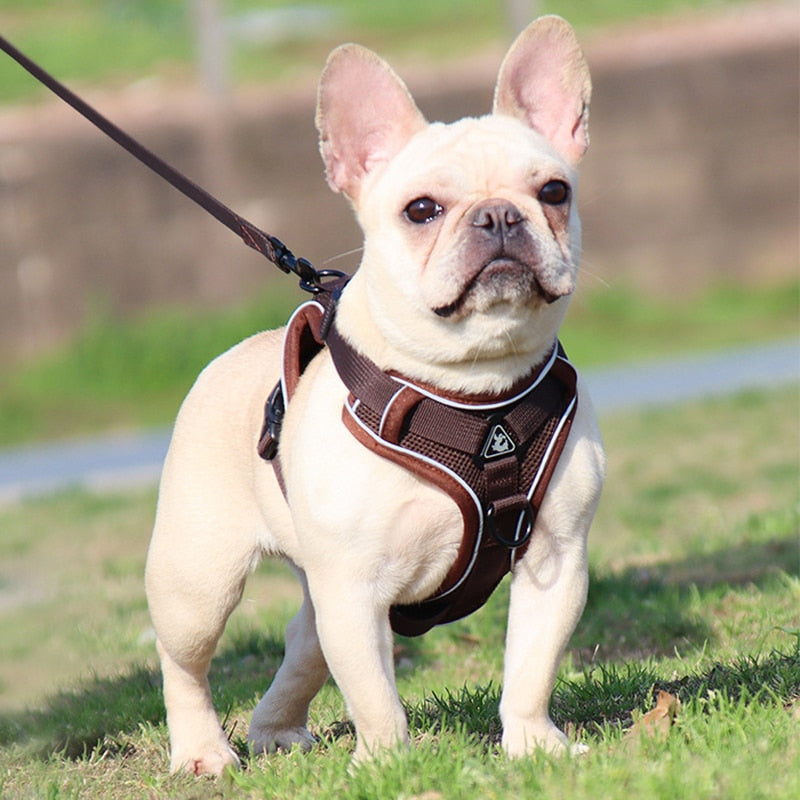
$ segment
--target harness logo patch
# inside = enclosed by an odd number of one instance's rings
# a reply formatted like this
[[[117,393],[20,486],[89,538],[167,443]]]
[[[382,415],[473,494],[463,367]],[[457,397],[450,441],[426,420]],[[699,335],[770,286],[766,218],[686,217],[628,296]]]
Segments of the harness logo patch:
[[[495,424],[490,431],[482,450],[481,455],[484,460],[490,460],[509,455],[513,453],[516,449],[516,445],[510,435],[501,424]]]

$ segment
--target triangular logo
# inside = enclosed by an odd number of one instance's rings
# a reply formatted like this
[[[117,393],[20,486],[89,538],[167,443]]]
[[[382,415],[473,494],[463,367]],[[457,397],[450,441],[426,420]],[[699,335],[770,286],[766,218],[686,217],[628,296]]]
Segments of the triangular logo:
[[[484,444],[481,455],[484,460],[490,460],[512,454],[515,450],[516,446],[510,435],[501,424],[494,424]]]

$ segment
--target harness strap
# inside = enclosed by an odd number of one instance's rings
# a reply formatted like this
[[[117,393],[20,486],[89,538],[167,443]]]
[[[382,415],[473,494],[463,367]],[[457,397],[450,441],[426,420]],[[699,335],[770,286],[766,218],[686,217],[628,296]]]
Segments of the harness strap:
[[[487,421],[479,419],[451,408],[448,414],[450,424],[446,427],[439,424],[439,415],[436,402],[428,398],[422,398],[409,424],[409,433],[418,435],[438,444],[470,454],[477,452],[488,435],[490,425]]]
[[[368,406],[375,409],[383,408],[389,404],[398,390],[398,384],[390,375],[382,371],[370,360],[357,353],[344,339],[334,324],[329,331],[327,341],[337,371],[343,382],[353,395]]]
[[[470,433],[464,419],[471,419],[474,431],[492,433],[497,423],[494,416],[484,419],[428,399],[412,387],[403,387],[389,409],[399,412],[391,425],[352,393],[343,411],[343,422],[363,445],[439,487],[455,501],[462,515],[463,527],[461,543],[453,565],[432,597],[417,604],[391,607],[390,618],[394,631],[407,636],[421,635],[432,627],[464,617],[483,605],[507,572],[525,552],[548,485],[567,438],[576,407],[576,373],[567,361],[557,358],[541,381],[537,375],[534,397],[526,398],[534,408],[518,411],[516,406],[501,420],[504,427],[527,432],[527,438],[516,439],[517,450],[496,460],[482,461],[478,456],[484,436],[474,435],[468,450],[464,445]],[[419,424],[418,415],[424,413],[430,418]],[[329,336],[332,355],[337,363],[333,342]],[[419,430],[434,434],[428,438],[420,435]],[[443,440],[452,446],[440,447]]]

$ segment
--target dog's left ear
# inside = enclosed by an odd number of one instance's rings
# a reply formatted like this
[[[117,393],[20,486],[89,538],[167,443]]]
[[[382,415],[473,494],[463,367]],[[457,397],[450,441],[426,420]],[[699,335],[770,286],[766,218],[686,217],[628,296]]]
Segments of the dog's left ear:
[[[546,16],[532,22],[512,45],[501,66],[494,95],[494,113],[514,116],[544,135],[571,164],[578,164],[589,145],[588,122],[591,82],[588,67],[572,27],[562,17]]]

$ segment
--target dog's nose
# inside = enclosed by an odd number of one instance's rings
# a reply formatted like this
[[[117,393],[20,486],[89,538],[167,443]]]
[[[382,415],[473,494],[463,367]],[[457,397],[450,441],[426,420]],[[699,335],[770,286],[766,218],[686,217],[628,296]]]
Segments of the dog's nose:
[[[489,201],[474,211],[472,222],[472,226],[485,229],[489,234],[506,236],[513,232],[513,228],[525,219],[522,213],[511,203],[499,203],[495,201]]]

